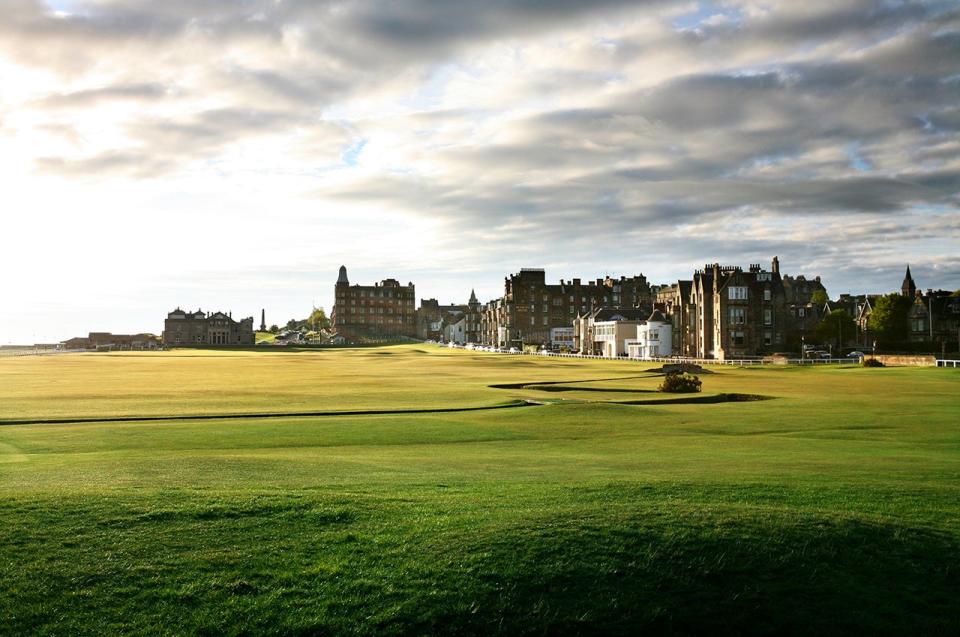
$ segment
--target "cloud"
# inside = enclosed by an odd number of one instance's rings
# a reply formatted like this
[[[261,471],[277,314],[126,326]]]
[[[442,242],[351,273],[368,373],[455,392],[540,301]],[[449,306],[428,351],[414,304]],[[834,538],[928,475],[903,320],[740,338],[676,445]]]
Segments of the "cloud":
[[[163,85],[155,83],[140,83],[135,84],[108,86],[51,95],[39,101],[37,105],[43,108],[88,108],[103,102],[118,100],[147,101],[166,97],[171,93],[171,89]]]
[[[960,79],[960,8],[952,1],[731,0],[719,3],[551,0],[448,1],[248,0],[76,0],[58,13],[39,0],[11,0],[0,23],[0,136],[0,167],[22,172],[23,184],[81,184],[108,201],[114,188],[145,193],[186,211],[213,199],[218,188],[248,188],[282,226],[319,228],[363,218],[366,232],[387,243],[403,227],[434,229],[409,261],[425,272],[433,258],[481,269],[531,259],[564,267],[645,269],[645,259],[662,266],[661,276],[680,276],[691,266],[718,259],[750,262],[775,251],[798,267],[835,270],[840,286],[861,284],[850,264],[848,235],[871,245],[868,268],[877,273],[908,258],[937,282],[957,272],[946,245],[960,240]],[[348,246],[357,259],[379,264],[375,240]],[[295,257],[303,261],[323,258],[315,252]]]

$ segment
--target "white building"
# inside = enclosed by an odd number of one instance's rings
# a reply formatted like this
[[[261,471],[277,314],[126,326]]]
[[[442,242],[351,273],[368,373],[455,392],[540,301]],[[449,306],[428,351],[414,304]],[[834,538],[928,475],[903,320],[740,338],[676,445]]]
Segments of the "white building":
[[[658,310],[654,310],[648,319],[637,327],[636,340],[630,340],[625,344],[630,358],[651,358],[672,356],[672,323]]]
[[[628,320],[617,320],[617,316],[611,320],[594,322],[593,327],[593,339],[596,350],[604,357],[616,357],[627,354],[627,342],[634,340],[641,322]]]
[[[466,335],[466,316],[461,314],[450,317],[444,321],[443,330],[443,338],[445,342],[450,342],[462,344],[465,343]]]
[[[625,341],[636,337],[636,325],[641,323],[646,315],[644,310],[637,308],[599,308],[578,317],[574,320],[573,348],[581,353],[614,357],[625,352]],[[621,323],[621,327],[610,327],[609,323]],[[605,326],[599,333],[598,326]]]

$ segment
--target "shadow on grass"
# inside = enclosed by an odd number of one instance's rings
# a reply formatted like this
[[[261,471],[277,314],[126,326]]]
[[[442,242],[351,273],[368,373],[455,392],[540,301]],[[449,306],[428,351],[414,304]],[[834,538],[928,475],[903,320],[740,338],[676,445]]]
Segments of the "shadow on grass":
[[[752,394],[730,393],[719,393],[721,394],[707,395],[698,394],[696,395],[679,395],[675,398],[670,398],[616,402],[616,404],[629,405],[658,405],[681,404],[712,404],[732,402],[750,402],[768,400],[772,400],[774,397]]]
[[[440,501],[369,502],[292,500],[278,496],[199,502],[162,498],[155,508],[119,508],[111,498],[79,502],[25,501],[0,507],[0,514],[18,514],[19,530],[9,526],[0,533],[1,546],[10,547],[10,568],[0,573],[0,609],[12,634],[68,634],[137,633],[311,635],[319,634],[682,635],[705,634],[770,635],[952,635],[960,628],[960,539],[925,529],[788,507],[750,508],[682,499],[682,491],[660,493],[623,486],[577,491],[575,513],[558,514],[549,508],[515,509],[506,517],[450,518]]]
[[[526,389],[544,391],[607,391],[640,392],[649,391],[651,390],[612,389],[568,387],[567,386],[585,383],[627,380],[643,378],[649,378],[655,376],[654,374],[646,374],[642,375],[620,376],[619,377],[575,380],[553,381],[538,381],[511,383],[494,384],[488,385],[488,388],[513,390]],[[554,387],[561,387],[561,389],[550,389]]]
[[[645,389],[611,388],[577,387],[562,385],[546,385],[542,386],[528,385],[526,389],[548,392],[585,392],[608,393],[656,393],[656,390]]]
[[[485,556],[475,573],[477,584],[463,589],[451,611],[407,617],[416,632],[474,634],[584,634],[607,635],[659,634],[818,635],[909,635],[957,634],[960,629],[960,547],[956,539],[918,529],[853,520],[777,521],[737,521],[688,518],[669,528],[552,525],[521,529],[473,549]]]

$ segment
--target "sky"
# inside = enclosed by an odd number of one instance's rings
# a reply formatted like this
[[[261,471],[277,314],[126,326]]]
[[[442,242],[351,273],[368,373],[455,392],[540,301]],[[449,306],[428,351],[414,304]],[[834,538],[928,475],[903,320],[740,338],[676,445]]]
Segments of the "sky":
[[[280,324],[320,306],[330,309],[339,266],[346,264],[352,284],[392,278],[416,283],[418,297],[464,303],[473,288],[483,302],[501,295],[505,276],[524,267],[545,267],[548,280],[643,274],[653,283],[677,281],[707,263],[766,264],[778,254],[782,272],[821,277],[831,295],[898,290],[908,262],[920,288],[960,289],[960,3],[856,0],[737,0],[709,2],[538,0],[1,0],[0,60],[0,344],[54,342],[93,331],[160,333],[166,313],[176,308],[230,311]]]

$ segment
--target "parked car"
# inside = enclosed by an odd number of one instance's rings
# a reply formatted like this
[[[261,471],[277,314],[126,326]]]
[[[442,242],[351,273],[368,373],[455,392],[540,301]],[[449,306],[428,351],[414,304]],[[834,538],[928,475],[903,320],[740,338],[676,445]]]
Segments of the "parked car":
[[[852,358],[862,358],[865,356],[863,352],[857,351],[853,351],[849,353],[848,352],[847,357]]]

